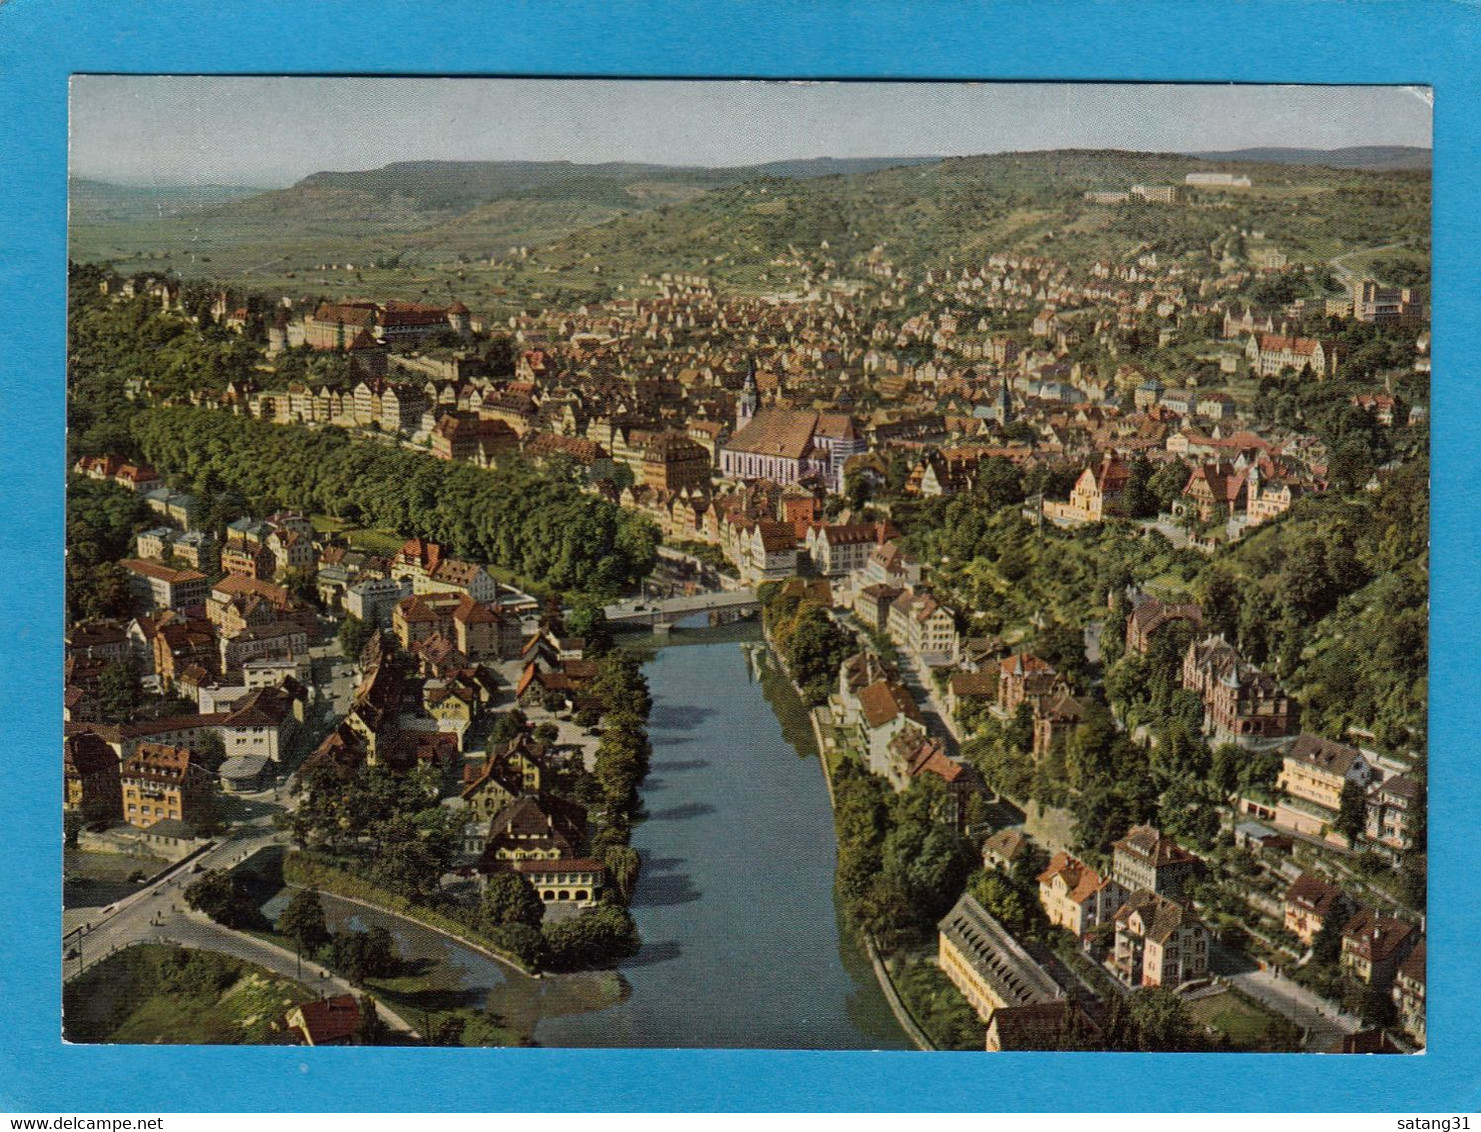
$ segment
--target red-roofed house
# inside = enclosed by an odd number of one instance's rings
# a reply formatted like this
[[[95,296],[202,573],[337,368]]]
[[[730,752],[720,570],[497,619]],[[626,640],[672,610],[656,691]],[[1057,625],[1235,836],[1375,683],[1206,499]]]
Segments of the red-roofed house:
[[[1057,852],[1038,878],[1040,903],[1051,923],[1081,936],[1101,923],[1110,921],[1129,895],[1127,889],[1111,877],[1105,877],[1076,858],[1064,852]]]
[[[362,1022],[360,1006],[353,995],[345,994],[312,1002],[304,1003],[289,1010],[284,1018],[284,1026],[290,1036],[302,1044],[312,1046],[341,1046],[355,1044]]]
[[[1246,347],[1246,355],[1250,365],[1261,376],[1275,376],[1288,367],[1297,372],[1309,365],[1314,376],[1319,379],[1336,376],[1339,363],[1339,348],[1337,343],[1308,338],[1263,333],[1249,337]]]
[[[1032,699],[1049,695],[1052,691],[1056,676],[1055,669],[1047,662],[1029,653],[1017,653],[999,661],[997,703],[1002,712],[1011,714],[1023,703]]]

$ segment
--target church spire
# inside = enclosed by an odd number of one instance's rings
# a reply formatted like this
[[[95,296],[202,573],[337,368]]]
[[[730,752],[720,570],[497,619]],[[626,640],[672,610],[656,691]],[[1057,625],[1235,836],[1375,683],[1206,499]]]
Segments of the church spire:
[[[742,391],[737,403],[737,429],[744,427],[755,414],[759,400],[756,378],[756,369],[754,355],[748,358],[747,369]]]

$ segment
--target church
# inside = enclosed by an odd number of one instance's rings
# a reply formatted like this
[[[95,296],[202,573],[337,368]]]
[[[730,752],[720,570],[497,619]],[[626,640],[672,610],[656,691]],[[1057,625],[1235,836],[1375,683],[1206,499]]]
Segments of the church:
[[[731,480],[767,480],[784,485],[815,477],[834,493],[842,492],[843,466],[847,459],[868,449],[854,421],[846,414],[775,408],[759,408],[754,359],[749,362],[743,390],[737,402],[736,431],[721,449],[721,473]]]

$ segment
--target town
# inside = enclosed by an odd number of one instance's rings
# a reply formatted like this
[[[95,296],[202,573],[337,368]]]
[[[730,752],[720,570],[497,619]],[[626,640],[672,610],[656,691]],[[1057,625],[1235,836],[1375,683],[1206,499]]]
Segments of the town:
[[[1413,1052],[1424,1047],[1429,310],[1427,252],[1361,258],[1393,241],[1378,218],[1319,254],[1243,219],[1273,167],[1191,162],[1174,182],[1071,186],[1055,198],[1070,227],[1099,224],[1127,238],[1083,257],[1066,241],[899,256],[890,244],[767,248],[748,283],[697,263],[648,262],[619,288],[570,304],[288,293],[86,262],[72,264],[64,774],[69,869],[63,963],[74,1040],[137,1040],[95,1001],[120,962],[143,987],[224,990],[254,968],[252,1025],[208,1040],[497,1045],[531,1040],[502,1013],[463,1004],[436,1008],[384,928],[349,926],[350,901],[414,921],[524,977],[558,980],[641,956],[644,793],[652,748],[644,648],[760,616],[753,663],[780,677],[806,719],[831,802],[837,841],[836,897],[909,1041],[923,1049]],[[1394,189],[1428,199],[1428,178]]]

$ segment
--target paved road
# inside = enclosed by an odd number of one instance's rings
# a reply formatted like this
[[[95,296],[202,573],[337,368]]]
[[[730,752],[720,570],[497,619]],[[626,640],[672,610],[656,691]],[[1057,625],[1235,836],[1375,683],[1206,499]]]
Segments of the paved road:
[[[650,623],[657,616],[668,618],[680,618],[694,613],[755,605],[757,600],[753,590],[712,592],[686,597],[669,598],[637,603],[645,607],[640,612],[631,604],[625,603],[607,606],[604,611],[609,622],[616,624]]]
[[[1342,285],[1349,288],[1355,277],[1355,273],[1345,265],[1344,261],[1357,256],[1401,248],[1408,245],[1408,241],[1401,241],[1381,246],[1355,250],[1329,260],[1329,266],[1340,276]]]
[[[305,963],[301,979],[295,954],[257,938],[228,929],[187,908],[182,894],[200,869],[228,869],[267,847],[284,843],[287,838],[270,824],[276,808],[272,808],[200,856],[177,867],[154,884],[118,902],[89,920],[91,929],[80,937],[70,937],[66,945],[77,953],[75,958],[63,960],[63,979],[68,980],[115,952],[137,942],[177,943],[186,946],[221,952],[257,965],[326,994],[358,993],[353,986],[332,975],[318,976],[321,969]],[[415,1029],[399,1016],[378,1003],[378,1012],[392,1028],[415,1035]]]
[[[144,942],[175,943],[188,947],[221,953],[254,964],[282,977],[297,982],[322,996],[345,994],[360,996],[364,991],[312,962],[300,962],[295,953],[260,939],[225,928],[199,913],[188,911],[167,911],[168,902],[163,902],[157,913],[159,921],[149,928],[153,935],[144,937]],[[419,1033],[403,1018],[377,1000],[377,1013],[389,1027],[415,1037]]]
[[[907,650],[897,648],[896,652],[901,661],[901,678],[911,692],[924,718],[928,734],[945,740],[947,753],[954,758],[959,755],[962,738],[958,726],[938,694],[928,668]],[[867,633],[851,614],[835,612],[835,616],[862,639],[867,639]]]
[[[64,978],[74,977],[105,954],[157,933],[152,921],[170,913],[171,908],[184,909],[183,889],[188,886],[197,870],[230,868],[237,862],[270,845],[281,843],[282,835],[272,828],[269,817],[256,819],[260,824],[243,827],[237,836],[225,839],[203,854],[167,873],[153,884],[109,906],[110,911],[99,909],[95,916],[86,917],[91,928],[79,939],[69,939],[66,946],[80,950],[81,959],[64,960]]]

